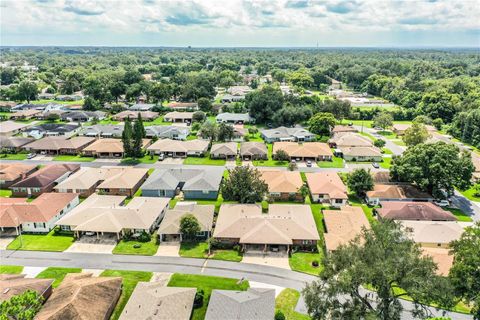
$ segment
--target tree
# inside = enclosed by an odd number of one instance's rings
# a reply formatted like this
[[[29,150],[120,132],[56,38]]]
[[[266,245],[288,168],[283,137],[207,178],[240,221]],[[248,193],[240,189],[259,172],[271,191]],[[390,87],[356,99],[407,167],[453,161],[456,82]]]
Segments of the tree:
[[[402,137],[402,139],[407,146],[409,147],[424,143],[425,143],[430,136],[430,135],[426,127],[423,123],[418,122],[414,122],[410,127],[406,129],[404,134]]]
[[[261,173],[256,168],[252,168],[248,166],[239,166],[229,171],[229,176],[222,181],[221,188],[221,192],[224,199],[228,201],[237,201],[241,203],[255,203],[263,200],[268,191],[268,186],[261,177]]]
[[[373,178],[371,175],[369,169],[368,171],[362,168],[355,169],[355,170],[347,175],[347,184],[350,190],[354,192],[358,196],[365,196],[366,192],[372,190],[374,186]]]
[[[465,228],[465,231],[459,239],[454,241],[451,245],[454,257],[454,262],[449,274],[449,277],[454,287],[456,296],[473,304],[472,314],[474,315],[475,320],[480,320],[480,249],[480,222],[478,222],[473,226]]]
[[[326,319],[371,319],[398,320],[402,318],[403,307],[399,299],[407,295],[412,301],[414,308],[411,312],[413,317],[424,318],[430,316],[430,311],[426,305],[434,303],[447,308],[453,306],[452,291],[447,279],[435,275],[436,266],[432,259],[423,255],[419,246],[404,234],[401,224],[389,220],[384,222],[372,224],[371,229],[363,229],[360,235],[348,244],[340,246],[336,250],[329,253],[322,261],[324,268],[320,275],[321,279],[305,286],[303,293],[308,312],[313,320]],[[365,284],[372,288],[373,292],[364,289]]]
[[[146,133],[143,124],[142,119],[140,114],[139,112],[138,117],[135,121],[133,128],[133,133],[132,152],[132,156],[135,157],[139,158],[143,157],[144,154],[142,149],[143,145],[143,137],[144,139]]]
[[[298,169],[298,166],[296,162],[289,162],[289,163],[287,167],[289,171],[294,171]]]
[[[218,129],[217,138],[219,141],[229,141],[233,139],[234,137],[234,130],[233,126],[225,123],[221,123],[218,125]]]
[[[211,142],[215,140],[217,136],[218,132],[218,127],[216,123],[211,121],[205,121],[202,125],[200,129],[200,135],[203,139],[207,139]]]
[[[180,230],[183,236],[186,236],[187,238],[191,238],[195,237],[197,233],[201,231],[201,228],[197,218],[192,214],[186,214],[181,217],[180,222]]]
[[[162,83],[157,83],[153,84],[150,90],[150,96],[155,103],[162,105],[162,104],[164,100],[168,100],[170,98],[171,94],[170,86],[168,84]]]
[[[84,101],[83,109],[87,111],[95,111],[99,109],[100,109],[101,105],[99,101],[93,98],[94,97],[87,96]]]
[[[264,86],[260,89],[247,94],[245,98],[245,105],[249,110],[249,114],[256,119],[256,123],[264,123],[271,120],[277,111],[281,109],[284,103],[284,99],[283,95],[281,91],[278,87],[268,85]]]
[[[298,192],[302,195],[303,199],[305,199],[309,196],[310,192],[309,188],[304,184],[305,185],[303,185],[299,188]]]
[[[0,319],[25,320],[33,320],[35,316],[42,307],[43,297],[39,295],[36,291],[28,290],[24,292],[0,303]]]
[[[373,126],[382,128],[384,130],[387,128],[392,126],[393,124],[393,117],[390,113],[386,112],[382,112],[380,113],[374,117],[373,122]]]
[[[192,118],[192,122],[202,122],[206,119],[206,115],[205,112],[201,111],[197,111],[193,113]]]
[[[286,319],[285,316],[282,311],[278,310],[275,313],[274,320],[284,320]]]
[[[133,152],[132,137],[133,139],[133,131],[131,121],[129,118],[126,118],[124,122],[124,128],[122,132],[122,140],[124,151],[125,156],[127,157],[131,157]]]
[[[375,147],[379,148],[383,148],[385,146],[386,142],[385,140],[381,139],[376,139],[373,144],[374,144]]]
[[[331,134],[330,133],[331,129],[335,126],[336,120],[332,113],[321,112],[316,114],[308,121],[309,130],[313,133],[322,136]]]
[[[471,159],[471,155],[467,152],[460,153],[459,148],[453,144],[447,144],[443,142],[420,144],[409,148],[404,152],[402,156],[396,157],[390,170],[393,180],[414,183],[421,189],[429,193],[438,198],[444,198],[442,190],[449,194],[453,193],[455,187],[461,189],[465,189],[469,187],[474,167]]]
[[[118,104],[118,100],[121,95],[125,94],[126,90],[126,86],[124,82],[119,80],[114,80],[110,82],[109,87],[108,89],[111,95],[115,100]]]
[[[210,99],[203,97],[201,98],[199,98],[197,102],[198,104],[199,109],[204,112],[207,113],[212,111],[212,104],[210,100]]]
[[[17,89],[20,100],[26,100],[29,104],[31,100],[35,100],[37,96],[38,90],[37,86],[34,82],[28,81],[23,81],[18,85]]]
[[[433,126],[438,130],[442,130],[443,124],[444,126],[444,122],[441,118],[437,118],[432,121]]]
[[[275,154],[275,159],[279,161],[289,161],[290,159],[290,157],[286,151],[279,149],[281,150],[277,150]]]

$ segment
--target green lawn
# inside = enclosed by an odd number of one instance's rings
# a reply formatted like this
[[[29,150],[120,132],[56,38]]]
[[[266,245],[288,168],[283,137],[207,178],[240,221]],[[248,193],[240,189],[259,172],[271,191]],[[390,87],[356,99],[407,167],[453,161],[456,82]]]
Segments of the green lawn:
[[[27,154],[23,153],[19,153],[17,154],[4,154],[0,155],[0,161],[3,160],[23,160],[27,159]]]
[[[113,120],[110,118],[106,118],[108,119],[105,119],[98,121],[98,124],[105,125],[110,124],[115,125],[119,123],[119,121]]]
[[[52,286],[55,288],[59,286],[65,277],[68,273],[78,273],[82,272],[82,269],[78,268],[74,268],[52,267],[48,267],[37,275],[36,278],[43,279],[55,279]]]
[[[24,267],[22,266],[16,266],[4,265],[0,265],[0,274],[20,274],[23,270]]]
[[[148,164],[152,164],[157,162],[158,160],[158,155],[154,155],[152,158],[150,155],[145,155],[144,157],[140,158],[125,158],[121,160],[121,163],[127,165],[135,165],[141,163]]]
[[[12,195],[12,191],[8,189],[0,189],[0,197],[11,197]]]
[[[289,161],[278,161],[273,159],[272,156],[273,148],[273,144],[267,144],[268,156],[268,160],[253,160],[253,165],[256,166],[284,166],[284,167],[288,166]]]
[[[169,287],[193,287],[197,288],[197,291],[204,290],[204,302],[202,307],[193,310],[191,320],[204,320],[212,290],[216,289],[223,290],[233,290],[244,291],[248,289],[249,285],[248,281],[245,281],[239,284],[237,279],[210,276],[194,275],[182,274],[175,273],[172,276],[168,284]]]
[[[373,141],[377,140],[376,139],[374,136],[364,131],[365,132],[360,132],[362,131],[358,132],[359,134],[364,136],[368,138]]]
[[[59,155],[55,157],[52,159],[55,161],[78,162],[91,162],[95,160],[95,158],[93,157],[84,157],[79,155],[73,156],[75,155]]]
[[[181,257],[198,258],[207,258],[215,260],[219,260],[239,262],[244,258],[242,253],[232,249],[231,250],[223,249],[216,249],[211,251],[212,255],[208,256],[208,242],[182,242],[180,247],[179,254]]]
[[[53,230],[49,234],[45,235],[31,234],[23,234],[20,240],[20,236],[17,236],[15,240],[10,243],[7,247],[8,250],[22,250],[45,251],[56,251],[58,252],[66,250],[74,241],[73,235],[69,235],[59,234],[57,236]],[[23,241],[23,247],[21,244]]]
[[[240,262],[243,258],[243,253],[240,252],[235,250],[216,249],[214,250],[213,251],[213,256],[210,256],[210,259],[217,260]]]
[[[317,165],[321,168],[343,168],[344,166],[343,158],[335,157],[336,156],[332,157],[332,161],[321,161],[317,162]]]
[[[41,104],[54,103],[58,104],[75,105],[83,105],[84,101],[82,98],[82,100],[70,101],[63,101],[51,99],[43,99],[41,100],[36,100],[29,102],[32,104]]]
[[[138,282],[149,282],[152,276],[152,272],[134,271],[112,270],[104,270],[99,276],[114,277],[121,277],[123,286],[122,287],[122,292],[118,302],[114,310],[110,319],[114,320],[118,319],[132,293],[136,286]]]
[[[143,242],[131,240],[121,240],[112,251],[113,254],[136,255],[145,255],[150,256],[154,255],[157,251],[159,246],[156,242],[157,235],[153,234],[149,242]],[[134,248],[139,244],[140,248]]]
[[[143,122],[145,126],[161,125],[165,125],[168,126],[173,124],[170,122],[165,122],[163,121],[164,117],[163,116],[159,116],[159,117],[152,121],[145,121]]]
[[[465,222],[471,222],[473,221],[472,218],[459,209],[455,208],[444,208],[448,211],[449,211],[454,215],[455,215],[458,220],[458,221]]]
[[[322,265],[323,253],[322,249],[319,247],[319,253],[301,252],[297,252],[293,253],[289,259],[290,268],[295,271],[306,273],[314,275],[319,275],[322,269]],[[315,268],[312,264],[313,261],[317,261],[319,265]]]
[[[471,188],[464,191],[459,191],[462,195],[471,201],[473,201],[480,202],[480,196],[476,196],[475,194],[476,192],[474,188],[472,186]]]
[[[390,157],[384,157],[382,162],[379,163],[380,167],[385,169],[389,169],[391,166],[392,158]]]
[[[211,159],[208,154],[204,157],[192,157],[190,156],[186,158],[183,162],[184,165],[207,165],[224,166],[226,162],[226,160],[222,159]]]
[[[281,311],[284,315],[286,320],[307,320],[312,319],[308,315],[302,314],[295,311],[296,305],[300,297],[300,293],[293,289],[287,288],[282,291],[276,298],[275,305],[276,310]]]
[[[362,202],[358,197],[352,194],[349,194],[348,197],[349,204],[353,206],[357,206],[362,207],[363,210],[366,216],[370,223],[375,223],[376,221],[375,217],[373,215],[373,207],[371,207]]]

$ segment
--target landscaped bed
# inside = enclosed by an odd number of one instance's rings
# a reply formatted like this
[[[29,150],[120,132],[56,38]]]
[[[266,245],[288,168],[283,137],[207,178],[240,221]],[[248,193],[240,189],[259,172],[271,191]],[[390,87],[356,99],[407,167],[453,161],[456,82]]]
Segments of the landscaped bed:
[[[23,250],[46,251],[54,251],[58,252],[63,251],[70,247],[74,241],[73,235],[62,233],[56,234],[53,229],[50,233],[46,234],[22,234],[21,236],[17,236],[7,247],[8,250]]]
[[[78,273],[82,272],[82,269],[78,268],[74,268],[52,267],[48,267],[37,275],[36,278],[43,279],[55,279],[52,285],[54,289],[55,288],[59,286],[65,277],[68,273]]]

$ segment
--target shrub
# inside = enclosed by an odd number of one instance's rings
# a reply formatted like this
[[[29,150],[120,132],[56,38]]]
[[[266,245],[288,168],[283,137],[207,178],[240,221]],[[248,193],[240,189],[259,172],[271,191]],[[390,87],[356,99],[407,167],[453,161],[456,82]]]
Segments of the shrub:
[[[284,320],[286,319],[285,316],[282,311],[278,310],[277,310],[274,317],[274,320]]]
[[[312,266],[314,267],[318,267],[319,265],[319,261],[318,260],[314,260],[313,262],[312,260]]]
[[[149,242],[151,239],[151,235],[148,233],[144,231],[142,231],[142,232],[138,238],[138,241],[143,242]]]
[[[203,305],[204,295],[204,291],[205,290],[201,289],[196,293],[194,300],[193,306],[196,310],[196,308],[201,308]]]

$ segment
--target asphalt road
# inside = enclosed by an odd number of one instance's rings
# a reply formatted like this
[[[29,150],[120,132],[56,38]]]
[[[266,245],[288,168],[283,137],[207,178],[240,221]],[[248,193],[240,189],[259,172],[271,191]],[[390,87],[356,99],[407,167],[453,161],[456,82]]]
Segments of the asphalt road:
[[[317,280],[317,277],[284,269],[267,266],[223,261],[175,257],[142,256],[83,253],[51,252],[25,251],[7,251],[1,250],[0,255],[1,264],[43,267],[53,266],[99,269],[142,270],[142,271],[199,274],[224,277],[239,278],[285,287],[301,290],[308,283]],[[444,316],[456,320],[473,319],[469,315],[447,312]],[[405,310],[411,310],[412,306],[410,302],[401,300]],[[305,313],[305,307],[302,298],[296,309]],[[432,314],[436,316],[443,316],[443,312],[431,308]],[[405,312],[402,319],[412,319],[410,312]]]

